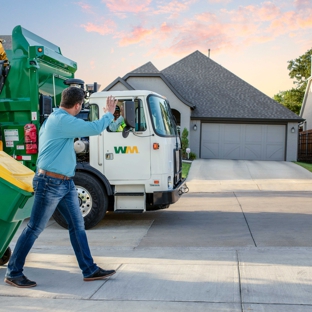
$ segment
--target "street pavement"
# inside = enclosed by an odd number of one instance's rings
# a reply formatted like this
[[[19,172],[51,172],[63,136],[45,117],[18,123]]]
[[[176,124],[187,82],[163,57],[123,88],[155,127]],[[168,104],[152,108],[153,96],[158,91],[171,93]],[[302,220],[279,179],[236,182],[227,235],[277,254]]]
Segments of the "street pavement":
[[[232,161],[226,160],[194,160],[187,181],[189,192],[168,209],[140,214],[122,214],[108,213],[99,225],[87,232],[91,250],[97,264],[105,269],[114,269],[118,272],[108,280],[84,282],[68,239],[68,233],[52,220],[38,239],[27,259],[24,275],[37,282],[38,287],[26,289],[15,288],[0,282],[0,311],[120,311],[250,311],[291,312],[312,311],[312,213],[311,206],[312,184],[312,173],[295,164],[287,162]],[[24,221],[11,243],[12,249],[27,220]],[[4,278],[6,265],[0,268],[0,280]]]

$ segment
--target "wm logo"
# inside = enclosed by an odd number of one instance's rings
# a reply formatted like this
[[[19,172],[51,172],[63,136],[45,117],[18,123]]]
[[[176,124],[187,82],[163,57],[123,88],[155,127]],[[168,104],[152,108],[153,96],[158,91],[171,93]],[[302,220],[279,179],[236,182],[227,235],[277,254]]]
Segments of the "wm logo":
[[[137,146],[129,147],[131,146],[127,146],[121,147],[123,146],[116,147],[115,145],[114,149],[116,154],[123,153],[121,154],[129,153],[133,154],[134,153],[138,153],[138,149]]]

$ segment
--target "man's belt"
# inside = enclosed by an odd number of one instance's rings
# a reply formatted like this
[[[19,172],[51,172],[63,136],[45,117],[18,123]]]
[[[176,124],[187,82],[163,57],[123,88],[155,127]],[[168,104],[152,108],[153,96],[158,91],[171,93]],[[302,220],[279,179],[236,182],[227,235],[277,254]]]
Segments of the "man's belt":
[[[71,178],[67,176],[60,174],[59,174],[52,172],[41,169],[40,170],[39,168],[38,173],[44,174],[44,175],[59,179],[66,180],[70,180]]]

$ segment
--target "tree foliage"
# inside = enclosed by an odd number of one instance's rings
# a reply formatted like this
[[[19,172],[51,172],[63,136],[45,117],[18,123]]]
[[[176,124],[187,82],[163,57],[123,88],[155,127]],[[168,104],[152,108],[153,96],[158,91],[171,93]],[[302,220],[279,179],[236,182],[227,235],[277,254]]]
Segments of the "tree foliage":
[[[304,96],[308,78],[311,76],[311,64],[312,48],[304,54],[293,60],[288,61],[288,65],[287,69],[289,70],[289,74],[290,78],[296,80],[293,82],[297,87],[289,90],[284,91],[280,91],[279,93],[274,95],[273,99],[282,104],[295,113],[299,115]]]
[[[297,85],[297,89],[304,91],[305,91],[307,84],[307,80],[311,75],[311,63],[312,49],[311,49],[306,52],[306,53],[295,59],[287,62],[289,63],[289,64],[287,68],[290,72],[289,73],[290,78],[297,80],[293,82],[293,83]]]
[[[294,88],[291,89],[286,91],[282,91],[275,95],[274,95],[273,99],[278,102],[282,104],[295,113],[299,115],[304,94],[302,91]]]

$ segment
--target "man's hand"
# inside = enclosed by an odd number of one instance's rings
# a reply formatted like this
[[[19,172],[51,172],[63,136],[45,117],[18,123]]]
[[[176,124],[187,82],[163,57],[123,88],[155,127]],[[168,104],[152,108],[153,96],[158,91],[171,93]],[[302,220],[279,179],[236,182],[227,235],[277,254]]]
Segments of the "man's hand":
[[[107,98],[106,107],[103,108],[104,112],[104,113],[109,112],[113,114],[114,114],[115,110],[118,100],[117,100],[112,96],[110,96]]]

